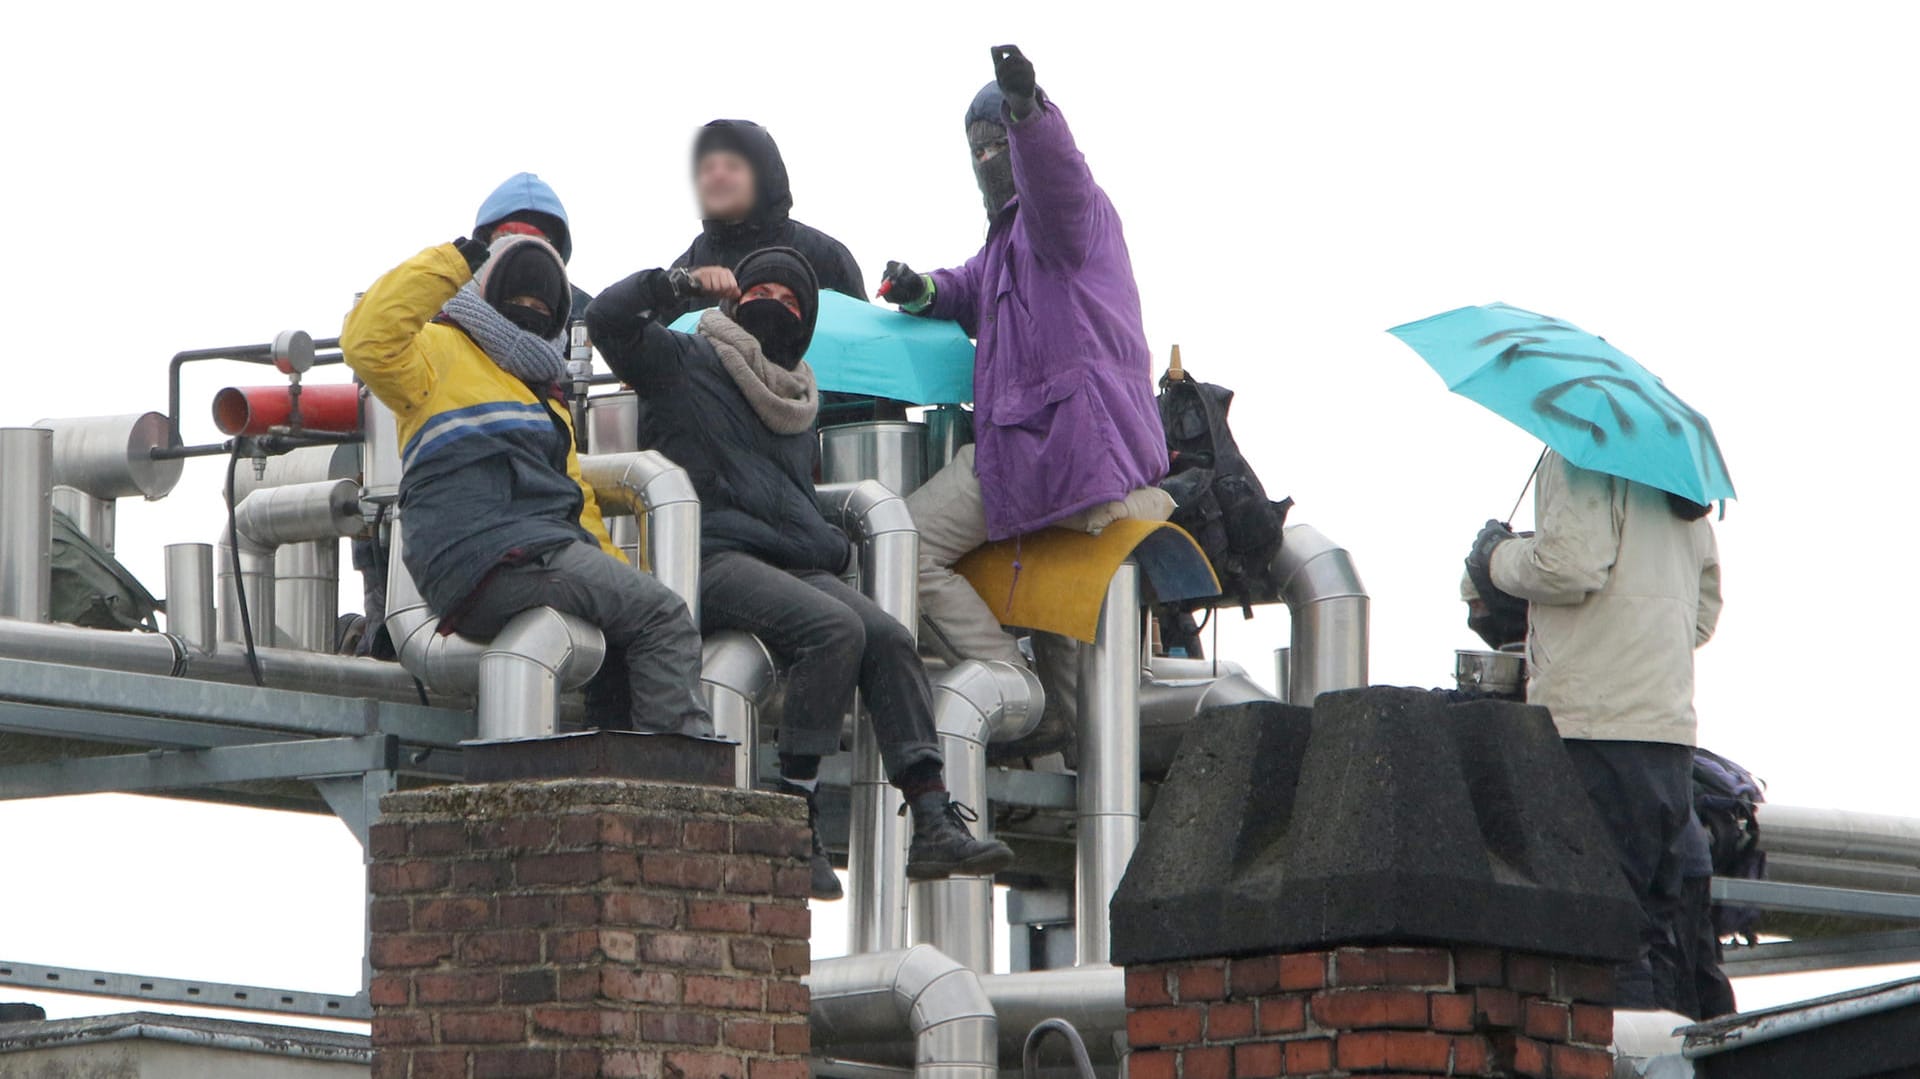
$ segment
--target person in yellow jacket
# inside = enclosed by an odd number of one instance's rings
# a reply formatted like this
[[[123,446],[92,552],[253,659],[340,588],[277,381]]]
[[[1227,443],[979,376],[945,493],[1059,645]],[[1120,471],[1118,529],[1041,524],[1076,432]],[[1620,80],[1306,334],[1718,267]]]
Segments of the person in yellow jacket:
[[[626,675],[631,729],[699,734],[712,732],[699,687],[701,640],[684,603],[657,580],[634,569],[611,543],[593,495],[581,478],[568,411],[554,396],[564,370],[564,338],[572,300],[563,262],[554,247],[537,236],[508,233],[485,245],[465,239],[427,249],[390,271],[367,290],[347,318],[340,339],[345,360],[371,392],[396,415],[403,469],[398,506],[406,526],[402,561],[447,632],[489,639],[519,612],[544,605],[583,618],[603,630],[610,654],[602,676]]]

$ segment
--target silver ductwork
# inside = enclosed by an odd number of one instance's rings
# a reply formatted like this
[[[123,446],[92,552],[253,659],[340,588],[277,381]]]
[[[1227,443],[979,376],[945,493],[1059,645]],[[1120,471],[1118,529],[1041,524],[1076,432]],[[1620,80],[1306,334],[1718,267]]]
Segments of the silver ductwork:
[[[152,450],[170,446],[170,424],[165,414],[149,412],[123,415],[38,420],[34,426],[53,430],[53,482],[106,502],[137,496],[153,501],[171,492],[183,473],[183,460],[153,457]]]
[[[888,782],[870,724],[856,723],[853,751],[849,833],[849,949],[857,954],[902,949],[909,935],[905,870],[907,830],[899,811],[903,803],[899,792]],[[817,501],[824,516],[844,529],[856,545],[859,583],[864,594],[913,633],[918,629],[918,534],[904,501],[876,480],[817,487]]]
[[[256,460],[253,467],[242,467],[235,470],[235,499],[243,499],[258,489],[342,479],[357,479],[361,476],[362,446],[354,444],[302,447]]]
[[[0,527],[0,617],[45,622],[50,616],[51,588],[51,506],[53,434],[42,427],[0,429]]]
[[[1308,524],[1288,527],[1273,567],[1281,583],[1281,594],[1290,611],[1291,633],[1288,677],[1284,680],[1289,704],[1310,705],[1319,694],[1332,690],[1365,687],[1368,683],[1370,600],[1349,553]]]
[[[701,677],[703,693],[717,736],[736,742],[734,773],[735,787],[751,790],[755,784],[754,758],[759,710],[775,682],[776,666],[761,640],[744,632],[724,631],[707,636],[703,644]]]
[[[1157,780],[1165,775],[1193,718],[1205,710],[1256,701],[1273,701],[1276,697],[1251,680],[1241,666],[1232,662],[1155,656],[1149,659],[1149,678],[1142,683],[1139,691],[1141,768],[1143,777]]]
[[[1030,734],[1041,718],[1045,698],[1038,678],[1026,668],[999,661],[964,661],[934,682],[935,719],[945,764],[946,783],[952,799],[980,810],[982,836],[989,835],[991,818],[987,797],[987,746],[990,741],[1016,740]],[[993,955],[993,876],[955,876],[910,885],[910,920],[920,941],[929,943],[968,968],[983,974],[991,970]]]
[[[643,560],[648,572],[686,602],[696,627],[699,623],[698,585],[701,565],[701,509],[698,495],[686,471],[655,450],[607,455],[588,455],[580,458],[581,473],[609,521],[624,514],[644,521],[643,540],[625,551],[637,567]],[[644,560],[640,558],[639,546],[644,545]]]
[[[331,646],[333,612],[337,612],[337,541],[360,530],[359,484],[346,479],[256,489],[235,506],[232,538],[236,543],[240,577],[255,642],[325,651]],[[284,546],[319,542],[333,545],[331,578],[320,580],[326,559],[317,553],[297,565],[308,571],[303,584],[289,595],[300,606],[288,612],[286,622],[299,630],[299,640],[287,641],[278,632],[276,556]],[[229,530],[223,527],[217,549],[217,573],[220,587],[219,628],[222,641],[239,642],[245,637],[234,573],[235,550],[229,547]]]
[[[820,430],[821,475],[830,482],[848,482],[866,479],[874,480],[904,499],[921,485],[928,474],[926,463],[926,428],[923,423],[902,421],[873,421],[827,427]]]
[[[404,564],[403,530],[398,516],[390,517],[390,549],[386,625],[403,669],[435,692],[477,696],[477,736],[484,741],[553,734],[558,728],[561,693],[579,688],[597,671],[606,651],[600,630],[581,619],[546,608],[531,609],[512,618],[491,643],[484,644],[456,635],[439,634],[439,617],[430,611]]]
[[[900,1038],[904,1031],[912,1040],[911,1062],[917,1079],[998,1079],[998,1020],[979,975],[928,945],[908,949],[816,960],[806,980],[811,995],[810,1022],[814,1055],[884,1063],[903,1063]]]
[[[276,552],[274,562],[274,641],[279,646],[318,652],[333,652],[339,614],[339,537],[283,545]]]
[[[591,396],[584,402],[587,452],[595,456],[609,456],[639,452],[638,431],[640,408],[637,396],[632,390]],[[617,517],[606,521],[610,536],[615,544],[634,558],[640,549],[641,530],[639,517]]]
[[[374,506],[384,506],[397,502],[402,473],[397,421],[392,411],[368,393],[362,395],[362,500]]]
[[[168,632],[182,641],[187,647],[200,654],[210,654],[217,651],[218,637],[214,598],[213,550],[211,545],[200,543],[180,543],[165,546],[164,579],[167,626]]]
[[[1071,968],[984,976],[981,981],[999,1022],[999,1051],[1004,1060],[1019,1060],[1027,1033],[1044,1020],[1058,1017],[1071,1023],[1087,1040],[1088,1053],[1098,1063],[1112,1063],[1124,1056],[1126,1035],[1125,970],[1111,966],[1083,966]]]
[[[117,513],[115,501],[96,498],[76,488],[56,484],[51,491],[52,507],[71,521],[81,534],[110,553],[115,550]]]
[[[1124,562],[1109,582],[1093,644],[1079,644],[1079,759],[1077,771],[1077,826],[1075,904],[1077,964],[1084,966],[1107,964],[1110,951],[1109,903],[1124,874],[1138,840],[1140,793],[1139,689],[1142,673],[1142,628],[1138,566]]]

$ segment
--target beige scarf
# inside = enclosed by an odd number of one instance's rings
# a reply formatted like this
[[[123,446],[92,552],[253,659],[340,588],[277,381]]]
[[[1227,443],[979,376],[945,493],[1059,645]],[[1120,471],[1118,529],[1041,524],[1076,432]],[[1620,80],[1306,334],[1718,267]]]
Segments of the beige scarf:
[[[812,427],[818,411],[818,395],[812,368],[802,359],[791,372],[767,360],[758,340],[717,309],[707,309],[700,318],[697,330],[713,345],[724,367],[762,422],[775,434],[788,435],[803,433]]]

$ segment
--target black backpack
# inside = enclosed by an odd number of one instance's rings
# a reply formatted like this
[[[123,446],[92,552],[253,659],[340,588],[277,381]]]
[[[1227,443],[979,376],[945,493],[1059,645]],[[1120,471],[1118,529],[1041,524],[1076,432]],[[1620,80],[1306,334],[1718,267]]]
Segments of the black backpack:
[[[1693,750],[1693,799],[1695,812],[1709,834],[1714,875],[1734,879],[1765,879],[1767,854],[1760,848],[1759,804],[1764,803],[1765,784],[1737,763],[1703,748]],[[1754,908],[1715,904],[1712,911],[1717,936],[1738,938],[1750,945],[1757,943],[1761,912]]]
[[[1222,588],[1220,597],[1186,602],[1178,607],[1187,612],[1227,601],[1239,606],[1248,618],[1253,604],[1277,601],[1279,585],[1272,566],[1281,544],[1284,524],[1292,499],[1273,501],[1237,447],[1226,417],[1235,394],[1225,387],[1196,381],[1180,369],[1176,349],[1173,366],[1161,380],[1157,403],[1171,458],[1170,474],[1160,485],[1177,503],[1171,520],[1192,535],[1212,564]]]

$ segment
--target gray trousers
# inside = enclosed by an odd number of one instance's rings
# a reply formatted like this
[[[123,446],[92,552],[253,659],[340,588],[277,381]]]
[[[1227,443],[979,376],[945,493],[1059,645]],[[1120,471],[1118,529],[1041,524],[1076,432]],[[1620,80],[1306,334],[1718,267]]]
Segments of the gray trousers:
[[[701,638],[683,601],[656,579],[612,557],[594,545],[582,541],[553,548],[524,563],[499,567],[461,609],[457,628],[462,635],[483,639],[494,637],[515,614],[542,606],[577,616],[599,627],[606,639],[607,657],[595,681],[616,686],[623,676],[627,691],[627,718],[633,730],[710,735],[713,727],[701,694]]]
[[[974,470],[974,445],[960,449],[948,464],[907,497],[907,505],[920,535],[918,584],[923,637],[939,651],[956,660],[998,660],[1025,667],[1026,661],[1013,638],[968,581],[954,571],[953,566],[969,553],[989,541],[981,487]],[[1064,735],[1072,731],[1077,708],[1078,664],[1074,640],[1053,633],[1034,633],[1035,665],[1047,696],[1043,729]]]

